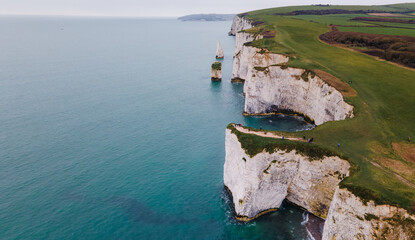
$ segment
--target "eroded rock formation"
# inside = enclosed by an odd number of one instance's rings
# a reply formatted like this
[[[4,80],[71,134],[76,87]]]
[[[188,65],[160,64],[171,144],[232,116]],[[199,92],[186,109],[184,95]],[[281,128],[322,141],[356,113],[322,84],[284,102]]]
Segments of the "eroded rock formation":
[[[267,67],[258,67],[250,68],[247,79],[244,86],[245,97],[245,106],[244,113],[251,114],[277,112],[292,111],[300,113],[310,118],[317,125],[330,121],[343,120],[353,116],[353,107],[345,102],[341,93],[334,88],[327,84],[318,76],[303,69],[299,69],[287,67],[267,65]]]
[[[281,150],[277,150],[273,153],[263,152],[251,157],[242,148],[237,136],[227,129],[225,142],[226,152],[226,159],[224,167],[224,184],[231,193],[233,197],[237,218],[244,221],[252,219],[269,210],[274,210],[279,208],[283,200],[286,199],[306,209],[312,213],[323,218],[327,216],[328,211],[333,195],[338,184],[344,177],[348,176],[350,166],[348,162],[337,157],[326,157],[317,160],[313,160],[296,152],[295,150],[288,152]]]
[[[218,61],[216,62],[214,62],[211,67],[211,80],[214,81],[221,81],[222,77],[222,63]]]

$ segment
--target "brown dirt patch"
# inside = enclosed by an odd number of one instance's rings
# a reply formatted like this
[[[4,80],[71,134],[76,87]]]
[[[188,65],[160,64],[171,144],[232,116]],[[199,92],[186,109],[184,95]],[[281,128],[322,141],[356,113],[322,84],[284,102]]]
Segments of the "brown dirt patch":
[[[415,163],[415,146],[414,144],[406,143],[392,143],[393,148],[396,153],[401,157],[407,161],[410,162]]]
[[[383,22],[388,22],[399,23],[414,24],[415,22],[415,21],[411,19],[409,20],[405,19],[393,18],[384,18],[366,17],[356,17],[351,19],[353,21],[366,21]]]
[[[401,175],[411,175],[415,174],[415,169],[411,168],[411,167],[401,161],[389,158],[383,157],[377,159],[382,165],[400,174]]]
[[[316,69],[314,70],[313,70],[317,75],[319,77],[328,84],[336,89],[345,97],[356,96],[356,91],[346,83],[342,81],[336,77],[328,73],[321,70]]]
[[[384,157],[377,158],[378,163],[379,162],[385,167],[392,171],[393,173],[400,181],[413,188],[415,188],[415,170],[413,167],[409,166],[403,162],[398,160],[393,159]]]
[[[368,15],[376,16],[387,17],[405,17],[407,16],[399,14],[387,13],[368,13]]]
[[[413,188],[415,188],[415,169],[411,162],[407,162],[389,157],[394,155],[391,149],[389,150],[383,146],[376,143],[372,143],[370,148],[377,156],[373,157],[376,161],[370,161],[373,165],[377,167],[388,171],[396,176],[400,181]]]
[[[248,134],[252,134],[263,137],[267,137],[271,138],[282,139],[284,136],[284,139],[289,140],[296,141],[300,141],[304,142],[307,141],[300,138],[291,137],[280,135],[279,135],[275,133],[264,131],[251,131],[250,129],[242,127],[235,125],[234,127],[239,131]]]

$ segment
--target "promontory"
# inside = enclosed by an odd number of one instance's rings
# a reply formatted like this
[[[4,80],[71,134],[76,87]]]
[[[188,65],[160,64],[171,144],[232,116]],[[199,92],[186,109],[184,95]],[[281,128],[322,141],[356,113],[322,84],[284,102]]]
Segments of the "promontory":
[[[224,185],[232,197],[236,218],[241,221],[251,221],[266,213],[278,210],[284,199],[325,220],[322,239],[415,239],[415,103],[415,3],[380,6],[345,6],[319,5],[275,8],[243,13],[235,16],[229,35],[235,35],[236,42],[232,75],[232,81],[244,84],[245,107],[240,111],[247,115],[290,114],[299,115],[316,126],[311,130],[296,132],[267,131],[229,124],[226,130],[224,176]]]

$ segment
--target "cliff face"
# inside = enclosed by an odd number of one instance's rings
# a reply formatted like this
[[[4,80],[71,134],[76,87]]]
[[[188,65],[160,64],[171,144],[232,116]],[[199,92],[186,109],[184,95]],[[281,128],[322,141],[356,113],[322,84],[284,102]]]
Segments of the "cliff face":
[[[232,74],[232,81],[237,79],[243,82],[250,80],[252,70],[255,67],[267,67],[271,65],[279,64],[287,62],[290,59],[287,57],[282,55],[272,54],[268,53],[263,50],[253,47],[247,46],[243,45],[237,45],[236,49],[237,51],[234,58]],[[244,35],[245,36],[251,36],[247,33],[237,33],[237,40],[239,37],[245,39]]]
[[[213,63],[211,67],[211,80],[214,81],[221,81],[222,77],[222,63],[218,61],[217,61]]]
[[[270,66],[266,68],[251,68],[248,74],[247,80],[245,82],[244,90],[246,98],[244,111],[249,114],[274,112],[290,110],[304,114],[314,121],[316,126],[328,121],[342,120],[353,116],[353,107],[345,102],[341,93],[326,83],[316,75],[311,74],[302,69],[288,68],[283,69],[281,66]]]
[[[235,41],[235,49],[234,56],[236,59],[236,56],[240,54],[242,49],[243,48],[245,43],[255,41],[253,40],[257,40],[262,39],[262,36],[260,35],[255,36],[249,33],[243,32],[239,32],[236,34]],[[235,73],[237,73],[236,71]]]
[[[233,20],[230,32],[229,31],[229,35],[231,35],[235,36],[237,32],[241,31],[242,30],[252,28],[251,21],[248,20],[248,19],[241,17],[237,15],[236,15]]]
[[[211,69],[211,80],[214,81],[221,81],[222,77],[222,70]]]
[[[344,120],[349,117],[353,117],[353,107],[345,102],[341,93],[337,90],[326,83],[319,77],[308,70],[285,67],[284,64],[288,62],[289,58],[283,55],[270,53],[264,50],[249,46],[243,44],[261,38],[261,36],[255,36],[246,32],[236,32],[236,44],[232,75],[232,81],[244,82],[245,104],[244,112],[248,114],[259,114],[275,112],[294,111],[305,115],[315,122],[316,126],[328,121]],[[233,29],[244,29],[248,26],[243,19],[237,17]]]
[[[224,167],[224,184],[232,194],[237,218],[244,221],[253,219],[265,212],[279,208],[283,200],[286,199],[306,209],[317,216],[324,217],[327,215],[328,209],[337,185],[344,177],[348,176],[349,163],[337,157],[324,157],[323,159],[311,161],[308,157],[300,155],[294,150],[290,152],[279,150],[271,154],[264,152],[258,154],[251,158],[245,152],[237,138],[231,131],[227,129],[225,142],[226,150],[226,159]]]
[[[373,201],[369,201],[366,205],[357,197],[347,190],[337,188],[333,198],[327,218],[324,227],[323,236],[323,240],[338,239],[344,240],[353,239],[415,239],[415,215],[409,215],[406,210],[392,206],[386,205],[380,205],[376,206]]]

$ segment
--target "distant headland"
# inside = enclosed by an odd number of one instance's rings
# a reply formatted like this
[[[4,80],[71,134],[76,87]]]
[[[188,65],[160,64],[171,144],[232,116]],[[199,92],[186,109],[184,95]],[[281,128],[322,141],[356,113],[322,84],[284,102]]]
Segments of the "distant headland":
[[[185,21],[229,21],[233,20],[233,19],[236,14],[191,14],[193,15],[189,15],[183,16],[178,18],[178,20]]]

